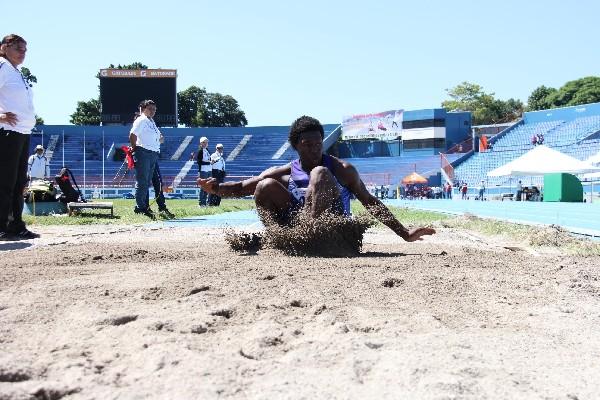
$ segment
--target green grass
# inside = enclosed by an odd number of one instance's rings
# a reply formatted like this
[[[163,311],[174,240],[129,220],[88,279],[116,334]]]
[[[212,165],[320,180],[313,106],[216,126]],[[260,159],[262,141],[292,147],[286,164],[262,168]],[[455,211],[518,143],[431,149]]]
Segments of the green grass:
[[[580,238],[558,228],[550,227],[546,228],[513,223],[491,219],[485,219],[472,216],[453,216],[436,212],[416,210],[407,208],[389,207],[392,212],[402,224],[410,226],[437,226],[474,231],[489,237],[500,237],[513,241],[520,242],[527,246],[540,248],[547,247],[556,248],[569,254],[584,256],[600,256],[600,243]],[[352,213],[359,213],[366,212],[359,202],[352,202]]]
[[[94,200],[97,201],[109,201],[113,202],[114,210],[114,215],[111,219],[109,210],[84,210],[77,215],[69,216],[65,215],[49,216],[38,216],[24,215],[25,223],[31,226],[40,225],[82,225],[105,224],[132,224],[147,223],[151,221],[148,217],[133,212],[135,204],[135,200],[131,199],[109,199],[107,200]],[[218,214],[220,213],[253,209],[254,207],[254,201],[245,199],[223,199],[220,206],[216,207],[198,207],[198,200],[167,200],[167,206],[172,213],[178,218]],[[151,207],[156,213],[157,209],[156,204],[152,204]]]
[[[398,207],[388,206],[390,210],[399,221],[404,225],[414,226],[415,225],[431,225],[437,222],[448,219],[452,217],[442,213],[430,211],[419,210],[402,207],[403,208]],[[353,214],[358,215],[367,212],[360,202],[356,201],[351,201],[351,210]],[[383,224],[379,223],[377,224],[383,226]]]

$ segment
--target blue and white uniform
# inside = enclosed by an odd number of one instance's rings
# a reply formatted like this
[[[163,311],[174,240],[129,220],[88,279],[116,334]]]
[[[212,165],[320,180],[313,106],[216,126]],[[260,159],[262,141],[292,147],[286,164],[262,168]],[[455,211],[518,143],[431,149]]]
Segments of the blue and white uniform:
[[[288,190],[292,199],[292,205],[288,211],[289,214],[296,212],[303,206],[305,202],[306,192],[309,185],[310,178],[310,174],[303,170],[299,158],[291,162],[291,172],[288,184]],[[350,209],[351,191],[340,183],[335,176],[333,169],[333,160],[331,156],[324,154],[322,157],[322,166],[328,168],[336,181],[340,192],[340,196],[336,202],[332,211],[339,214],[348,216],[351,214]]]

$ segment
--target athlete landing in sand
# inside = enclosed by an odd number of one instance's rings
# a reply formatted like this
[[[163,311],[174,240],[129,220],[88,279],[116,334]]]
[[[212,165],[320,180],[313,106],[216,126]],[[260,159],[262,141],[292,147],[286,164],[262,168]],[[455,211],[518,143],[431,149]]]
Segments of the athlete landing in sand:
[[[381,201],[369,193],[354,166],[348,162],[323,153],[324,130],[319,121],[312,117],[302,116],[293,123],[289,135],[289,143],[298,152],[299,158],[284,166],[270,168],[262,172],[259,176],[236,182],[219,183],[213,178],[196,180],[198,184],[204,191],[223,197],[241,197],[253,194],[261,220],[266,224],[275,222],[281,225],[289,224],[300,211],[315,219],[325,212],[350,216],[350,198],[352,193],[372,215],[405,240],[409,242],[420,240],[422,236],[435,234],[435,229],[422,227],[410,230],[404,227]]]

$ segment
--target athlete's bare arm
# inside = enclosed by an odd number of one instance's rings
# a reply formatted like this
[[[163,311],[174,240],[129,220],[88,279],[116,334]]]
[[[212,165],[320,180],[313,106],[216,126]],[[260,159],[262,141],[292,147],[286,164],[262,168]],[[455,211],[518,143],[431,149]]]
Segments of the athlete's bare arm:
[[[217,195],[221,197],[241,197],[253,195],[258,184],[266,178],[272,178],[280,181],[283,185],[287,185],[287,179],[291,172],[291,167],[289,164],[284,166],[271,168],[264,171],[258,176],[235,182],[227,182],[219,184],[215,178],[197,179],[197,184],[206,192]]]
[[[410,242],[420,240],[422,236],[434,234],[435,230],[431,228],[417,228],[410,230],[403,226],[385,205],[378,199],[369,193],[361,179],[355,167],[351,164],[345,161],[333,157],[335,175],[339,182],[348,188],[372,215],[406,241]]]

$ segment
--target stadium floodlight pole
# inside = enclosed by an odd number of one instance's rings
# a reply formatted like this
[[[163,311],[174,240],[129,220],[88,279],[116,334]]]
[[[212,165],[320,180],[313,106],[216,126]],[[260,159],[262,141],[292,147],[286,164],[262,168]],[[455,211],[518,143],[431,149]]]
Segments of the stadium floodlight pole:
[[[84,128],[83,133],[83,189],[85,193],[86,185],[86,132]]]
[[[102,193],[102,198],[104,198],[105,184],[105,137],[104,128],[102,131]]]

